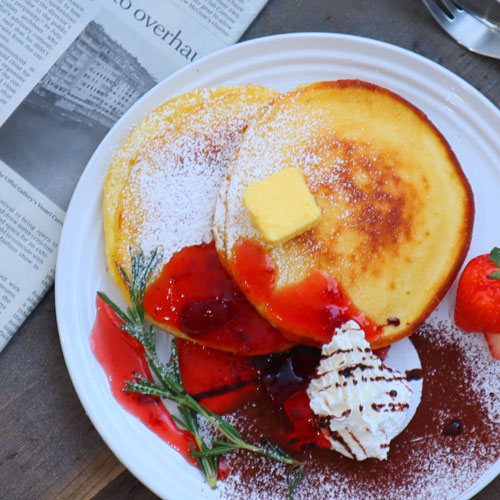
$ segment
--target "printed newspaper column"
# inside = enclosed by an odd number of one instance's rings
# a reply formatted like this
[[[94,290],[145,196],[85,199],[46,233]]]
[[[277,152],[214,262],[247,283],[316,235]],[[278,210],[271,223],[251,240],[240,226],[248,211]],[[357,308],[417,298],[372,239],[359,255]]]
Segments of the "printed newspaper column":
[[[64,212],[6,165],[0,161],[0,254],[2,258],[0,262],[0,352],[20,325],[33,309],[53,282],[55,268],[57,244],[62,226]]]
[[[226,44],[232,43],[240,38],[248,27],[249,23],[249,19],[254,19],[267,2],[267,0],[171,0],[171,2],[183,10],[215,36]]]
[[[97,7],[92,0],[0,0],[0,125],[4,122],[59,56],[61,49],[68,45],[83,28],[96,11]]]
[[[237,41],[268,0],[0,0],[0,161],[2,165],[0,187],[0,350],[40,299],[52,279],[56,247],[63,213],[56,206],[65,209],[80,175],[96,147],[108,131],[136,100],[159,81],[183,66],[195,62],[205,55]]]

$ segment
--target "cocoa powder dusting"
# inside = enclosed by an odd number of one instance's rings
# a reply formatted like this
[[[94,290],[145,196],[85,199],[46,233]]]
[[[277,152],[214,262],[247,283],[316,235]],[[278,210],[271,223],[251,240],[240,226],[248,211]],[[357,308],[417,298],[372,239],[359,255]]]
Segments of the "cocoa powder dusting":
[[[308,464],[306,474],[295,499],[340,500],[358,498],[369,500],[388,498],[395,500],[412,498],[449,500],[457,498],[500,458],[500,363],[492,358],[482,335],[466,334],[443,322],[433,324],[429,322],[411,337],[420,357],[424,378],[422,401],[413,420],[405,430],[392,441],[388,459],[384,462],[373,459],[356,462],[332,451],[311,447],[294,454]],[[227,457],[232,472],[226,480],[220,482],[220,497],[229,500],[246,499],[250,500],[287,499],[286,467],[246,453],[236,453]],[[286,424],[266,402],[262,401],[249,406],[229,417],[247,439],[258,441],[266,436],[279,443],[281,433],[286,432]],[[460,421],[461,431],[451,437],[443,433],[443,427],[450,421]]]

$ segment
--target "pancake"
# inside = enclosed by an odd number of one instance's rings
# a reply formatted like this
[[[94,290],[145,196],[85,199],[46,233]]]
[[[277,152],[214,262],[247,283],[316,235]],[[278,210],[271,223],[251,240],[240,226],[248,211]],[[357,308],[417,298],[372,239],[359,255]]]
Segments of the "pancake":
[[[214,231],[218,250],[230,273],[249,299],[270,322],[289,332],[284,334],[293,340],[318,344],[325,342],[325,337],[303,323],[295,328],[284,321],[263,296],[252,292],[252,277],[242,275],[236,250],[241,242],[250,241],[264,251],[274,268],[273,292],[282,292],[306,281],[315,273],[335,278],[354,306],[376,324],[377,336],[371,340],[372,348],[383,347],[412,333],[440,302],[459,270],[470,244],[474,213],[472,192],[455,155],[442,135],[423,113],[401,97],[386,89],[356,79],[310,84],[280,95],[258,115],[246,132],[221,189],[216,208]],[[306,182],[323,214],[318,226],[278,246],[266,243],[252,224],[247,209],[241,205],[245,187],[286,167],[303,169]]]
[[[229,163],[252,116],[278,92],[258,86],[243,86],[196,90],[171,99],[153,111],[134,129],[116,154],[110,166],[104,188],[104,220],[106,255],[110,274],[128,301],[128,292],[119,271],[120,265],[130,274],[131,266],[130,249],[140,248],[146,256],[156,249],[162,257],[152,281],[163,276],[169,263],[179,257],[180,251],[198,246],[190,255],[190,259],[201,259],[211,272],[219,264],[213,262],[210,246],[212,239],[212,219],[221,181],[225,177]],[[176,303],[162,316],[156,313],[160,306],[148,305],[149,287],[146,296],[146,317],[155,324],[177,335],[215,347],[232,351],[245,350],[246,355],[289,348],[290,344],[273,328],[264,345],[251,339],[244,342],[234,337],[208,335],[195,338],[184,331],[175,309],[180,306],[185,291],[179,292]],[[173,276],[163,289],[164,295],[175,294],[177,277]],[[214,305],[229,315],[226,299]],[[193,281],[202,282],[204,278],[193,276]],[[201,297],[194,297],[199,301],[207,299],[200,291]],[[174,271],[186,275],[190,269]],[[198,303],[191,307],[201,307]]]

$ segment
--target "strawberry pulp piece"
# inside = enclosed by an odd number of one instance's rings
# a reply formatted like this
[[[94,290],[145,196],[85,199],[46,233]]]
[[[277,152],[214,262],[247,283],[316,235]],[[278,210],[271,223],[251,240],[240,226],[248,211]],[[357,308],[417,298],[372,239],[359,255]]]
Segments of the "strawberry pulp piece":
[[[330,448],[330,442],[323,436],[322,432],[315,427],[314,422],[315,416],[309,404],[309,398],[305,389],[297,391],[284,400],[283,404],[283,408],[292,426],[292,431],[286,435],[287,441],[292,445],[295,450],[299,450],[304,446],[308,444],[314,444],[323,448]]]
[[[249,402],[255,398],[257,391],[257,370],[252,363],[252,357],[240,356],[210,348],[182,339],[177,339],[179,366],[184,387],[188,393],[197,399],[200,404],[219,414],[229,413]]]
[[[210,348],[182,339],[177,339],[179,366],[185,390],[202,404],[218,414],[229,413],[252,401],[258,400],[260,395],[265,395],[269,401],[284,418],[285,429],[276,429],[274,439],[289,445],[297,451],[305,445],[312,444],[327,448],[331,446],[319,430],[314,425],[314,414],[310,407],[306,389],[319,361],[321,350],[304,346],[296,347],[289,351],[265,356],[240,356]]]

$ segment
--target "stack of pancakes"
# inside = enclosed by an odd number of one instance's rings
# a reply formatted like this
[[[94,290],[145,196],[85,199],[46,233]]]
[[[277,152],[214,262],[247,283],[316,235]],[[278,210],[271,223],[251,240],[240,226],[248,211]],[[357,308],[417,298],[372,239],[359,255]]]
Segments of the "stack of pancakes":
[[[214,238],[221,262],[239,286],[233,263],[233,249],[240,239],[250,239],[262,246],[277,268],[276,290],[302,281],[315,270],[336,278],[355,306],[380,327],[380,333],[371,346],[382,347],[412,333],[439,303],[457,274],[470,244],[474,212],[472,192],[457,160],[443,136],[421,111],[389,90],[357,80],[312,83],[282,94],[258,86],[228,87],[190,92],[168,101],[145,118],[130,135],[113,160],[104,188],[106,251],[110,273],[126,296],[118,266],[130,269],[129,247],[139,247],[146,253],[158,247],[165,267],[174,253],[187,246],[210,242]],[[307,185],[323,213],[319,225],[281,245],[267,244],[252,224],[241,198],[246,187],[287,167],[302,168]],[[263,316],[272,321],[265,304],[254,300],[253,305]],[[283,332],[291,341],[303,337],[303,332]],[[186,337],[167,323],[163,328]]]

